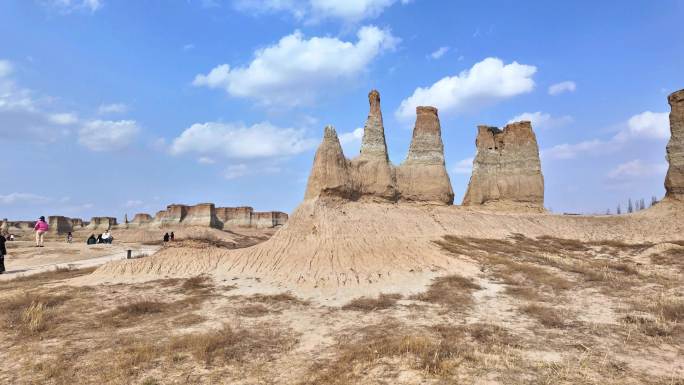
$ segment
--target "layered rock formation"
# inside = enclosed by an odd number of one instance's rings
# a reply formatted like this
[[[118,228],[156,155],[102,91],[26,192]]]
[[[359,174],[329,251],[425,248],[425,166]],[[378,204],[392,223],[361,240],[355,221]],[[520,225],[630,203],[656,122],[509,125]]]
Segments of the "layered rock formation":
[[[539,152],[535,134],[529,121],[523,121],[509,124],[502,130],[495,127],[479,126],[476,142],[477,153],[473,163],[473,168],[468,188],[463,200],[463,205],[480,205],[498,202],[519,204],[543,209],[544,197],[544,183],[539,156]]]
[[[325,126],[323,139],[317,150],[314,159],[314,163],[307,184],[305,199],[312,199],[318,197],[337,197],[345,199],[351,199],[353,195],[352,181],[350,177],[349,166],[347,159],[345,158],[335,129],[331,126]]]
[[[673,199],[684,200],[684,90],[680,90],[669,95],[668,100],[671,110],[669,117],[671,136],[667,146],[667,158],[669,163],[669,167],[665,181],[666,197]]]
[[[453,200],[453,193],[448,175],[445,168],[441,130],[436,109],[432,107],[418,107],[416,124],[410,149],[406,160],[400,167],[395,167],[389,162],[382,118],[379,93],[374,90],[369,93],[370,111],[365,125],[360,155],[351,161],[346,159],[334,128],[330,126],[325,127],[323,140],[316,153],[305,193],[305,199],[324,198],[340,198],[344,200],[381,201],[395,202],[399,200],[429,202],[444,204],[451,204]]]
[[[437,109],[433,107],[416,107],[417,116],[412,139],[406,160],[396,169],[397,185],[403,200],[414,201],[428,201],[453,204],[454,195],[448,174],[446,170],[444,156],[444,148],[441,136],[441,129]]]
[[[369,113],[364,128],[364,133],[359,156],[351,161],[350,166],[353,189],[356,196],[362,198],[379,199],[393,201],[397,199],[398,193],[394,176],[394,171],[390,163],[386,144],[382,114],[380,104],[380,96],[378,90],[372,90],[369,94]]]
[[[85,225],[82,219],[80,218],[70,218],[71,225],[73,230],[79,229],[85,226]]]
[[[87,228],[95,230],[96,229],[103,230],[107,230],[111,229],[117,225],[117,219],[114,217],[92,217],[87,227]]]
[[[216,215],[219,221],[222,222],[224,227],[229,227],[233,226],[242,227],[251,227],[252,225],[253,207],[220,207],[216,209]]]
[[[49,216],[48,218],[49,232],[56,234],[64,234],[73,230],[73,228],[71,219],[63,216]]]
[[[128,224],[131,226],[142,226],[151,223],[153,219],[152,216],[146,213],[136,213],[134,216],[133,220]]]

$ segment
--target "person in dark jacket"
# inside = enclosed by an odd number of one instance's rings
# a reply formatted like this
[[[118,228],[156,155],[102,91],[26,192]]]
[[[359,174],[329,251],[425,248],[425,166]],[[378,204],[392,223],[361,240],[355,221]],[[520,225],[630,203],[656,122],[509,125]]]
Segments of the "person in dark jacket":
[[[170,235],[170,241],[174,242],[173,241],[175,240],[175,236],[174,232],[171,232]]]
[[[97,237],[97,244],[102,244],[104,242],[102,236],[102,234],[99,234]]]
[[[169,242],[170,237],[169,233],[165,233],[163,237],[163,241],[165,242]]]
[[[5,245],[6,239],[3,234],[0,234],[0,274],[4,274],[5,270],[4,261],[4,256],[7,254]]]
[[[94,235],[95,234],[91,234],[91,235],[87,240],[87,245],[92,245],[97,243],[97,241]]]

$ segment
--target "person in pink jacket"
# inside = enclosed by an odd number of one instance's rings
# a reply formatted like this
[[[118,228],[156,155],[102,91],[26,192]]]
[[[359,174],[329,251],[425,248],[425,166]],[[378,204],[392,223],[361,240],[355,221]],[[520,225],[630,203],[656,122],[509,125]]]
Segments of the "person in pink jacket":
[[[48,231],[49,227],[48,223],[45,221],[45,217],[41,216],[34,226],[34,229],[36,233],[36,247],[43,247],[43,238],[44,234]]]

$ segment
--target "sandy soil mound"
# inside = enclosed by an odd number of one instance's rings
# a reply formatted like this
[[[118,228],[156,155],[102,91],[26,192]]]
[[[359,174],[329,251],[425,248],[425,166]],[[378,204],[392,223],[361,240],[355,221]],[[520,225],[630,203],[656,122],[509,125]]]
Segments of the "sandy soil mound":
[[[157,278],[161,276],[174,277],[211,273],[219,277],[230,278],[255,276],[276,286],[296,290],[310,288],[359,288],[381,282],[384,287],[402,286],[428,281],[435,276],[450,272],[463,272],[474,267],[445,255],[433,242],[448,234],[484,238],[503,238],[517,232],[532,238],[544,235],[579,240],[617,240],[625,242],[650,242],[657,243],[681,239],[684,228],[684,211],[679,203],[664,202],[651,209],[636,214],[619,216],[569,216],[529,213],[508,214],[455,206],[434,206],[422,204],[342,203],[308,199],[297,209],[288,223],[269,240],[249,248],[232,250],[215,247],[210,248],[178,247],[164,249],[155,255],[141,260],[116,262],[104,266],[86,279],[88,283],[134,281]]]

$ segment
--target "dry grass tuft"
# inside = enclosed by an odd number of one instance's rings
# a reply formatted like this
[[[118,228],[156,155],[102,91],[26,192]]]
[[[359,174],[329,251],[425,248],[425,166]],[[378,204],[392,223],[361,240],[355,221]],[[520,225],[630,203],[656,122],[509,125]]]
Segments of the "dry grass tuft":
[[[411,299],[438,304],[445,306],[452,310],[463,310],[473,304],[472,292],[482,288],[470,279],[457,275],[451,275],[449,276],[439,277],[435,279],[426,292],[411,296]]]
[[[284,293],[266,295],[264,294],[256,294],[246,298],[250,301],[268,304],[275,305],[280,305],[284,304],[291,305],[307,305],[310,303],[295,296],[289,292],[282,292]]]
[[[17,331],[20,335],[29,336],[38,335],[56,326],[57,308],[61,306],[72,297],[66,295],[46,295],[30,293],[27,293],[3,299],[0,303],[0,317],[5,328]]]
[[[204,292],[210,291],[214,286],[213,282],[212,282],[211,278],[205,275],[199,275],[185,280],[181,286],[181,289],[192,292],[195,291],[195,292],[199,291]]]
[[[5,290],[28,287],[32,288],[47,283],[52,283],[56,281],[60,281],[73,278],[80,276],[89,274],[96,270],[96,267],[77,269],[69,267],[57,267],[56,269],[26,276],[19,276],[19,277],[4,281],[0,281],[0,290]]]
[[[566,326],[563,315],[558,311],[551,307],[538,304],[530,304],[521,308],[522,312],[534,318],[546,327],[551,328],[563,328]]]
[[[223,363],[240,362],[258,357],[265,358],[271,357],[275,354],[289,350],[296,344],[296,339],[282,331],[263,325],[258,325],[254,331],[243,329],[234,329],[227,325],[223,325],[221,329],[213,330],[209,332],[183,335],[172,338],[168,346],[168,353],[175,355],[187,352],[198,361],[202,362],[206,365],[211,365],[217,361],[222,361]]]
[[[354,299],[342,307],[343,310],[368,311],[371,311],[387,309],[395,306],[398,300],[402,299],[402,295],[398,294],[380,294],[378,297],[374,298],[363,297]]]
[[[251,304],[242,307],[237,310],[237,314],[241,316],[248,317],[261,317],[271,313],[270,309],[262,304]]]

